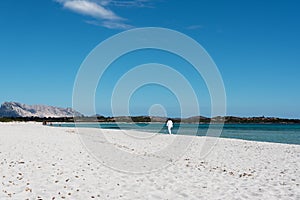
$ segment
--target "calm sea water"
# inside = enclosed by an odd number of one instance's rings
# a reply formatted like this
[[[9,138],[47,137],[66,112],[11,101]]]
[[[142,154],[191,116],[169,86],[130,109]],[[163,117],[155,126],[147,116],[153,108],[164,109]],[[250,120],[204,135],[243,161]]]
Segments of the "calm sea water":
[[[226,138],[234,138],[248,140],[279,143],[296,144],[300,145],[300,124],[225,124],[223,128],[222,133],[219,137]],[[93,123],[81,123],[76,125],[78,127],[88,127],[95,128],[112,129],[133,130],[137,130],[151,132],[155,132],[165,134],[167,134],[167,129],[165,124],[153,123],[150,124],[146,123],[138,123],[134,124],[126,123],[99,123],[101,124]],[[205,124],[174,124],[174,128],[172,129],[172,133],[177,134],[186,135],[190,135],[205,136],[207,132],[209,125]],[[74,123],[64,123],[62,124],[54,124],[54,126],[75,127]],[[220,126],[216,124],[209,127],[213,130],[217,130]]]

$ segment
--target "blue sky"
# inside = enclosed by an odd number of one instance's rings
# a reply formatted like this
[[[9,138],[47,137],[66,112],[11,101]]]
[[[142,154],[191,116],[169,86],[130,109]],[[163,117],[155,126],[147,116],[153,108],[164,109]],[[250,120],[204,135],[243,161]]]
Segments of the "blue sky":
[[[13,0],[1,2],[0,11],[0,65],[1,69],[0,78],[1,89],[0,96],[0,102],[9,101],[15,101],[30,104],[45,104],[64,107],[72,107],[72,93],[74,81],[78,70],[83,60],[94,47],[109,37],[128,29],[143,27],[162,27],[177,30],[193,38],[203,46],[214,60],[223,78],[227,96],[227,114],[241,116],[273,116],[295,118],[300,118],[300,56],[300,4],[298,0],[276,1],[259,0],[243,1],[204,1],[186,0],[182,1],[168,0],[88,0],[84,1],[64,0]],[[133,96],[130,106],[133,114],[145,114],[151,105],[159,102],[158,100],[165,99],[162,103],[173,101],[167,109],[169,116],[178,116],[178,103],[172,94],[156,86],[142,88]],[[131,64],[155,61],[165,63],[175,67],[182,61],[173,62],[170,55],[160,55],[161,60],[153,59],[159,57],[159,52],[141,52],[134,56],[115,62],[116,68],[127,64],[130,69]],[[96,93],[97,110],[100,114],[109,115],[109,90],[108,86],[103,94],[100,90]],[[201,111],[202,115],[209,115],[209,96],[205,90],[205,85],[199,81],[199,87],[195,86],[198,97],[202,98]],[[109,77],[109,72],[106,85],[115,83]]]

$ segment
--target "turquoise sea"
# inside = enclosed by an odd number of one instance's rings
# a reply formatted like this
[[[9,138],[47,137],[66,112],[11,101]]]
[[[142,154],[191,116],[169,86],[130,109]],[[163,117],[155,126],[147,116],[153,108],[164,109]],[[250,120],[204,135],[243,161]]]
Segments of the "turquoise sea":
[[[283,143],[292,144],[296,144],[300,145],[300,124],[225,124],[222,131],[220,137],[225,138],[233,138],[256,141],[268,142]],[[76,127],[86,127],[95,128],[112,129],[133,130],[137,130],[150,132],[154,132],[163,134],[167,134],[167,129],[165,125],[166,124],[154,123],[93,123],[77,123]],[[172,130],[172,134],[190,135],[205,136],[207,132],[209,125],[207,124],[174,124],[174,128]],[[74,123],[64,123],[60,124],[54,124],[54,126],[71,127],[75,127]],[[213,130],[219,129],[220,125],[214,124],[209,126]]]

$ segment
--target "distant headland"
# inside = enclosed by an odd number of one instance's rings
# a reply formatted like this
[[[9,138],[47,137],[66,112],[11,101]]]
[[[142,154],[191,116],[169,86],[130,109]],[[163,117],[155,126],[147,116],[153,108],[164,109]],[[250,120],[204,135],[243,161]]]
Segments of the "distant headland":
[[[300,124],[300,119],[290,119],[271,117],[239,117],[229,116],[223,117],[219,116],[210,118],[201,116],[193,116],[195,117],[183,118],[170,118],[176,123],[191,123],[195,124],[199,123],[200,124],[217,123],[236,124],[251,124],[249,123],[256,124]],[[98,116],[96,117],[76,117],[76,122],[94,121],[97,122],[123,122],[127,123],[134,122],[139,123],[137,122],[158,123],[165,123],[169,119],[165,117],[149,116],[128,116],[110,117]]]
[[[77,123],[78,122],[95,122],[112,123],[116,122],[133,123],[131,122],[137,123],[141,122],[150,123],[165,123],[169,119],[165,117],[153,116],[125,116],[109,117],[100,115],[90,116],[86,116],[70,108],[61,108],[52,106],[40,105],[29,105],[13,102],[6,102],[1,105],[0,110],[0,122],[20,121],[55,122],[74,122],[74,116]],[[238,124],[300,124],[300,119],[290,119],[274,117],[266,117],[262,116],[258,117],[250,117],[222,116],[212,117],[212,118],[201,116],[193,116],[195,117],[181,118],[170,118],[176,123],[191,123],[195,124],[198,123],[202,124],[215,123]]]
[[[142,116],[130,116],[108,117],[101,116],[93,117],[85,117],[81,116],[81,117],[74,117],[18,117],[0,117],[0,122],[22,121],[25,122],[31,121],[40,122],[69,122],[71,123],[75,121],[85,123],[83,122],[115,123],[119,122],[124,123],[165,123],[169,119],[164,117]],[[217,123],[234,124],[300,124],[300,119],[291,119],[271,117],[236,117],[232,116],[220,117],[221,116],[211,118],[200,116],[194,116],[196,117],[184,118],[170,118],[174,123],[207,124],[212,123],[219,124]]]

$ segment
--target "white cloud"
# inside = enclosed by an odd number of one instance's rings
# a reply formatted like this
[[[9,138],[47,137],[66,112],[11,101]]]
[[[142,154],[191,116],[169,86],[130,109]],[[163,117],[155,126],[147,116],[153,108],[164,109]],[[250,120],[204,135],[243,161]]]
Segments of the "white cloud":
[[[64,8],[66,8],[78,13],[91,16],[95,18],[105,19],[112,20],[121,20],[121,18],[111,11],[93,2],[82,0],[74,0],[72,1],[67,1],[63,3]]]
[[[112,5],[113,2],[117,2],[118,1],[108,0],[54,0],[57,2],[63,5],[64,8],[80,14],[92,17],[95,20],[91,20],[85,21],[90,24],[91,24],[105,27],[111,29],[128,29],[133,27],[123,22],[127,20],[119,16],[109,9],[107,7],[108,5]]]

